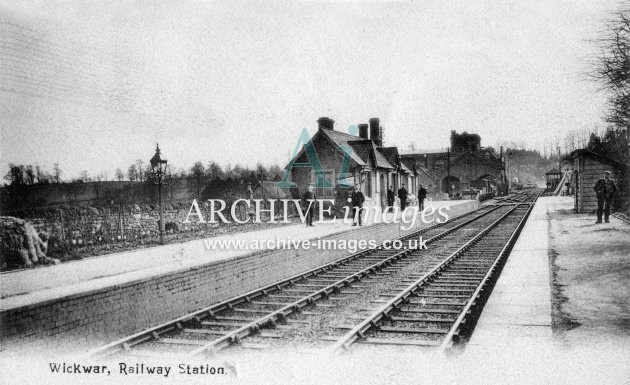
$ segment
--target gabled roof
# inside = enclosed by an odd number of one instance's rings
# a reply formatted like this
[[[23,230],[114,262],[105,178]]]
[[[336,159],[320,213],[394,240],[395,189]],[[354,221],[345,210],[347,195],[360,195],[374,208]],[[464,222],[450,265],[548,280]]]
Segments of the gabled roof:
[[[358,154],[367,164],[370,155],[374,157],[375,166],[380,168],[395,169],[395,168],[383,155],[376,147],[373,141],[368,139],[359,139],[361,140],[348,141],[348,143]]]
[[[310,142],[313,142],[320,137],[332,144],[335,147],[342,149],[349,145],[348,141],[357,139],[357,137],[347,134],[341,133],[336,131],[324,129],[319,129],[315,135],[310,139]],[[366,164],[356,152],[357,151],[350,151],[351,160],[352,164],[360,166],[365,166]],[[303,145],[301,149],[296,156],[292,158],[290,162],[285,166],[285,170],[289,164],[296,159],[300,158],[305,152],[305,148]]]
[[[311,139],[313,142],[319,135],[327,140],[334,146],[341,149],[348,146],[352,149],[351,154],[351,161],[360,166],[365,166],[370,163],[369,158],[372,156],[377,167],[391,169],[395,169],[377,149],[372,140],[367,139],[363,139],[359,137],[337,131],[325,129],[319,129],[318,131]],[[305,150],[303,147],[296,157],[297,158],[301,156]]]
[[[316,135],[321,135],[326,138],[339,148],[342,148],[350,145],[349,142],[359,139],[358,137],[348,134],[337,131],[325,129],[319,129]],[[360,156],[355,152],[357,151],[352,151],[351,156],[352,161],[356,162],[359,166],[365,166],[367,163],[367,159]]]
[[[403,172],[409,173],[413,173],[411,169],[407,167],[404,163],[400,162],[400,167]]]
[[[397,147],[380,147],[379,150],[391,165],[396,165],[400,163],[399,156],[399,152]]]
[[[403,163],[401,160],[398,149],[397,147],[381,147],[379,149],[390,164],[399,166],[402,171],[408,173],[412,173],[414,172],[410,169],[414,166],[411,167]]]
[[[400,162],[398,147],[391,147],[377,148],[373,141],[369,139],[365,139],[349,134],[337,131],[326,129],[319,129],[315,135],[311,138],[312,142],[321,137],[331,143],[335,147],[342,149],[348,146],[352,149],[351,154],[351,160],[354,165],[363,166],[370,164],[370,157],[372,157],[376,167],[394,170],[399,164],[402,171],[412,173],[413,171],[406,165]],[[301,157],[305,151],[304,146],[294,159]]]
[[[497,160],[499,160],[501,159],[499,154],[497,154],[493,147],[484,147],[480,149],[479,153],[482,154],[488,153],[490,155]]]

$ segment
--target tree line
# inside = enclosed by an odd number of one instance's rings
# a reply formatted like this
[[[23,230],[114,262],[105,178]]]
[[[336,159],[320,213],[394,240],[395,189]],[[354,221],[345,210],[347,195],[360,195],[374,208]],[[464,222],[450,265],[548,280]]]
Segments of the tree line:
[[[139,158],[127,167],[126,172],[117,167],[110,179],[108,172],[102,172],[92,177],[87,171],[82,171],[78,177],[65,180],[62,178],[63,172],[56,162],[51,173],[39,166],[27,165],[9,164],[9,171],[4,175],[5,184],[11,186],[22,186],[38,184],[63,183],[81,183],[107,181],[126,181],[139,182],[152,181],[154,177],[150,165]],[[225,180],[240,180],[253,178],[257,180],[273,180],[282,176],[284,171],[279,165],[272,165],[267,167],[259,163],[253,168],[237,164],[233,165],[229,164],[223,167],[214,161],[210,161],[205,164],[197,160],[189,169],[168,165],[166,171],[165,180],[180,178],[192,178],[201,186],[202,181],[208,182],[216,179]]]

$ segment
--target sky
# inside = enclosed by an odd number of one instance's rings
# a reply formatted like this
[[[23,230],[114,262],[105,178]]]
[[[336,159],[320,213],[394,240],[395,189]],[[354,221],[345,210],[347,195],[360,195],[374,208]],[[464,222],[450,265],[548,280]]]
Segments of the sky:
[[[50,172],[58,162],[65,178],[77,177],[83,169],[94,175],[104,170],[112,178],[117,167],[124,171],[139,157],[147,163],[159,142],[163,156],[172,166],[188,168],[196,161],[253,166],[257,163],[286,165],[303,128],[314,134],[319,116],[333,117],[338,131],[379,116],[385,132],[385,144],[407,148],[412,142],[420,149],[447,147],[451,130],[481,134],[483,146],[514,140],[539,149],[570,131],[602,127],[606,97],[585,74],[597,52],[593,39],[599,36],[610,13],[621,3],[617,0],[514,1],[237,1],[69,1],[26,0],[0,5],[0,167],[4,175],[10,163],[39,165]]]

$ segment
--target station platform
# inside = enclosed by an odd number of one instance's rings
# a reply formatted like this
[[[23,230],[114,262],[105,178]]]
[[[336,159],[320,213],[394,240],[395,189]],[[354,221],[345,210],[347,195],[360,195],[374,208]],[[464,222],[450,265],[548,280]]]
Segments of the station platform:
[[[538,199],[512,250],[488,301],[485,306],[468,345],[469,349],[498,347],[502,348],[522,342],[529,344],[546,344],[552,342],[551,317],[551,297],[550,274],[548,253],[549,245],[548,222],[548,197],[543,197]]]
[[[52,266],[2,273],[0,285],[0,310],[22,306],[122,283],[128,281],[175,271],[188,267],[238,257],[252,252],[252,250],[232,248],[208,250],[202,238],[183,242],[93,257]],[[316,223],[312,228],[307,228],[302,224],[275,226],[261,230],[215,237],[213,239],[226,241],[283,239],[302,240],[324,237],[353,229],[348,223],[344,223],[342,218],[333,223]],[[459,215],[477,207],[470,201],[427,201],[427,206],[438,208],[444,206],[454,207],[461,206],[459,210],[453,209],[450,216]],[[366,221],[365,227],[374,226],[374,220]],[[461,210],[465,205],[467,210]]]
[[[573,209],[573,197],[540,197],[510,255],[464,351],[457,361],[470,383],[485,382],[530,384],[551,383],[591,384],[596,383],[627,384],[630,373],[627,361],[630,356],[630,261],[630,225],[611,215],[609,223],[595,224],[595,214],[576,214]]]
[[[347,250],[288,249],[208,248],[205,238],[190,241],[101,256],[57,265],[4,273],[0,277],[1,290],[0,315],[3,319],[1,334],[12,345],[36,340],[64,338],[65,342],[90,343],[97,341],[107,342],[174,318],[307,271],[352,253]],[[314,223],[315,227],[306,227],[302,224],[273,226],[261,230],[232,234],[210,238],[214,241],[257,241],[274,240],[313,241],[319,239],[354,240],[373,239],[379,243],[387,239],[394,239],[432,224],[424,224],[418,219],[415,226],[406,231],[401,228],[401,223],[367,223],[360,227],[353,227],[339,218],[335,223]],[[442,207],[448,205],[451,218],[479,208],[479,201],[429,201],[426,206]]]

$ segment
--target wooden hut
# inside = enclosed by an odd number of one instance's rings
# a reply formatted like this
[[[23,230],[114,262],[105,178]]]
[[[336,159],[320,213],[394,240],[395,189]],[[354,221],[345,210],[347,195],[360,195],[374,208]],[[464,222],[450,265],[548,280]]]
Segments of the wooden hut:
[[[611,172],[611,177],[614,181],[618,189],[615,199],[612,206],[612,210],[619,210],[623,208],[628,204],[630,192],[629,188],[630,172],[630,165],[618,161],[609,157],[601,155],[585,149],[581,149],[573,152],[571,156],[573,163],[573,175],[575,178],[575,210],[579,213],[591,213],[597,211],[597,199],[594,187],[597,180],[603,178],[606,170]]]

